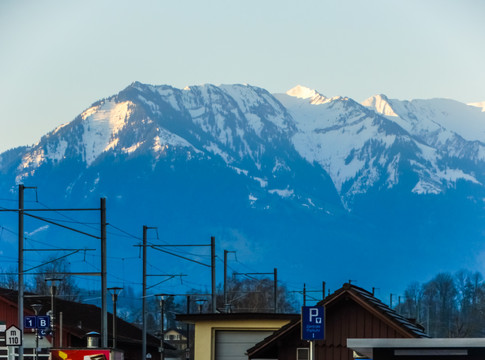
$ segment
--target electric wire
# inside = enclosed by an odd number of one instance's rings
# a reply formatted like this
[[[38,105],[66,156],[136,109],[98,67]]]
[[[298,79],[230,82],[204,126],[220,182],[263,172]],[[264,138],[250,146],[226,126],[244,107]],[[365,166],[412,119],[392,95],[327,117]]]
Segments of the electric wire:
[[[131,238],[139,241],[142,239],[138,236],[136,236],[121,228],[110,223],[111,224],[106,224],[124,235],[109,232],[110,235],[120,238]],[[171,249],[171,252],[163,251],[170,255],[181,257],[180,254],[202,258],[208,258],[212,255],[201,254],[175,249]],[[96,223],[82,222],[71,218],[61,213],[61,215],[70,220],[64,220],[49,218],[44,218],[48,220],[55,220],[60,222],[77,224],[89,227],[95,229],[92,225]],[[192,281],[181,278],[181,285],[187,286],[198,287],[202,288],[207,286],[207,284]],[[127,280],[125,276],[121,277],[111,274],[108,277],[117,279],[123,283],[134,286],[141,284],[137,282]],[[239,261],[236,256],[235,260],[237,264],[253,271],[256,271],[249,266]],[[43,245],[52,245],[31,238],[26,236],[25,239]],[[111,256],[110,259],[122,260],[123,264],[125,260],[134,259],[138,259],[138,257],[122,258]],[[153,287],[172,279],[176,276],[174,276],[160,282],[157,284],[150,286]],[[1,228],[10,233],[15,234],[17,233],[2,226]],[[152,268],[160,271],[162,270],[152,264],[147,264]],[[227,265],[234,273],[235,271],[235,266]],[[206,266],[208,265],[189,259],[185,259]],[[220,257],[216,255],[216,259],[220,262],[224,261]],[[75,276],[77,279],[86,279],[80,276]],[[46,208],[49,208],[46,204],[39,203]],[[87,262],[89,266],[96,268],[94,265]],[[163,243],[168,244],[167,240],[161,240]],[[95,282],[99,283],[101,279],[96,279]],[[151,240],[149,245],[155,245]],[[253,278],[256,280],[262,281],[261,279]],[[90,281],[94,281],[91,277]]]
[[[80,225],[84,225],[89,228],[94,229],[98,229],[94,227],[93,228],[92,223],[84,223],[77,220],[67,215],[62,212],[58,211],[53,211],[56,213],[57,213],[65,218],[74,222]],[[51,208],[42,202],[38,201],[37,202],[45,208],[51,210],[53,209]]]

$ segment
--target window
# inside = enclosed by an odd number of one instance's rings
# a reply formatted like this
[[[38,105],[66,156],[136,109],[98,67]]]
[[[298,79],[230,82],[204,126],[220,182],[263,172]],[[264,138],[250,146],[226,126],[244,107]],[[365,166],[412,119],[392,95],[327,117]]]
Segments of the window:
[[[297,353],[296,360],[309,360],[309,348],[297,348]]]

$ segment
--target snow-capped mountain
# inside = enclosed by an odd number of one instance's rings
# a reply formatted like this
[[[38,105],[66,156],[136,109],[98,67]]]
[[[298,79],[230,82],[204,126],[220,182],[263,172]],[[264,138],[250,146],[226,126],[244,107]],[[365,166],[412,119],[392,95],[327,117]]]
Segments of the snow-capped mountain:
[[[478,244],[484,228],[481,224],[485,194],[485,108],[479,103],[468,105],[445,99],[402,101],[389,99],[384,95],[373,96],[361,104],[347,97],[327,97],[314,90],[299,85],[284,94],[271,94],[264,89],[247,85],[202,85],[178,89],[167,85],[155,86],[135,82],[114,96],[95,102],[72,121],[43,136],[35,146],[12,149],[0,155],[0,185],[7,190],[17,183],[36,184],[48,196],[76,205],[92,203],[96,197],[106,196],[112,207],[111,216],[130,226],[163,221],[165,235],[169,238],[179,237],[182,228],[186,237],[198,236],[202,233],[220,232],[226,244],[258,249],[255,260],[271,251],[273,261],[281,261],[295,272],[305,271],[301,262],[288,265],[285,258],[303,256],[319,264],[322,250],[347,254],[349,262],[358,262],[364,252],[370,261],[395,260],[394,272],[399,272],[399,258],[405,256],[419,258],[415,248],[423,250],[422,257],[434,250],[441,254],[440,261],[456,264],[473,252],[480,253],[484,250]],[[442,242],[450,243],[462,236],[472,239],[466,251],[453,246],[454,261],[435,249]],[[336,257],[328,260],[324,269],[343,267]],[[382,246],[390,236],[395,240],[393,246]],[[351,276],[351,267],[339,270]],[[446,217],[453,211],[453,223]],[[310,246],[315,250],[308,254],[305,250]],[[379,273],[376,267],[367,271]]]
[[[288,110],[297,124],[298,131],[292,138],[293,143],[300,154],[310,162],[319,163],[330,175],[341,197],[344,204],[351,207],[350,203],[355,195],[364,194],[376,186],[380,189],[389,189],[400,183],[402,175],[408,167],[410,174],[416,174],[416,181],[409,190],[418,194],[441,193],[461,180],[480,185],[475,169],[465,164],[458,164],[453,160],[460,159],[476,163],[484,161],[485,149],[485,116],[475,108],[450,100],[437,99],[408,102],[391,101],[383,95],[371,97],[361,105],[351,99],[342,97],[326,98],[320,94],[317,102],[315,96],[310,89],[304,89],[299,86],[287,92],[288,93],[275,95]]]
[[[75,161],[83,168],[89,169],[102,163],[106,157],[130,159],[149,155],[151,167],[156,167],[161,159],[192,161],[199,158],[208,161],[214,159],[235,174],[247,177],[255,191],[247,195],[251,204],[255,204],[259,192],[297,198],[307,205],[316,206],[309,199],[311,194],[297,190],[302,184],[292,179],[302,177],[302,183],[310,181],[307,173],[318,172],[318,182],[332,188],[331,182],[326,174],[305,161],[292,146],[291,139],[297,130],[294,121],[285,108],[266,90],[249,86],[237,85],[217,86],[209,85],[188,87],[182,90],[167,86],[153,86],[135,83],[113,97],[97,102],[79,115],[73,122],[59,127],[45,136],[33,148],[25,150],[19,165],[15,168],[16,182],[26,181],[45,166],[61,166],[66,161]],[[329,198],[337,199],[330,190],[331,195],[322,195],[316,202]],[[79,179],[75,177],[67,188],[72,190]],[[311,169],[304,172],[296,171],[295,167]],[[8,168],[8,162],[2,161],[2,169]]]

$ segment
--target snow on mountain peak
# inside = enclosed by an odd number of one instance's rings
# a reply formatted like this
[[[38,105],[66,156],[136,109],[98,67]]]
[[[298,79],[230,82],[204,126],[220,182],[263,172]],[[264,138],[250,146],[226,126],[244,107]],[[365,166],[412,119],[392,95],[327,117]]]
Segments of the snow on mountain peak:
[[[362,103],[363,106],[370,108],[374,110],[378,113],[387,116],[397,117],[398,116],[392,108],[388,98],[384,95],[383,94],[379,94],[371,97],[367,99],[363,102]]]
[[[117,140],[115,136],[126,123],[131,114],[131,108],[135,105],[130,101],[117,103],[113,100],[104,102],[85,111],[80,115],[83,120],[84,131],[83,136],[83,143],[85,147],[85,161],[89,166],[103,152],[116,146]]]
[[[287,91],[286,94],[290,96],[302,99],[310,99],[310,103],[314,105],[317,105],[322,103],[325,102],[326,98],[325,96],[319,93],[315,90],[304,86],[298,85],[293,88]]]
[[[483,113],[484,111],[485,113],[485,101],[481,101],[483,102],[468,103],[467,105],[481,108]]]

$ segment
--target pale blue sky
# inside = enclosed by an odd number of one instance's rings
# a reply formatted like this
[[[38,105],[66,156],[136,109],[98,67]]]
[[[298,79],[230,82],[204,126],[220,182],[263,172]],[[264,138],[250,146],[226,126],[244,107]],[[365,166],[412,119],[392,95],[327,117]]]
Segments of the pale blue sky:
[[[247,83],[265,88],[272,92],[284,92],[298,83],[316,89],[327,96],[344,95],[359,101],[378,93],[400,99],[445,97],[464,102],[485,101],[485,0],[375,0],[317,1],[255,0],[97,1],[0,0],[0,151],[16,146],[33,144],[43,135],[57,126],[70,121],[96,100],[115,94],[135,80],[153,84],[166,84],[178,87],[207,83]]]

